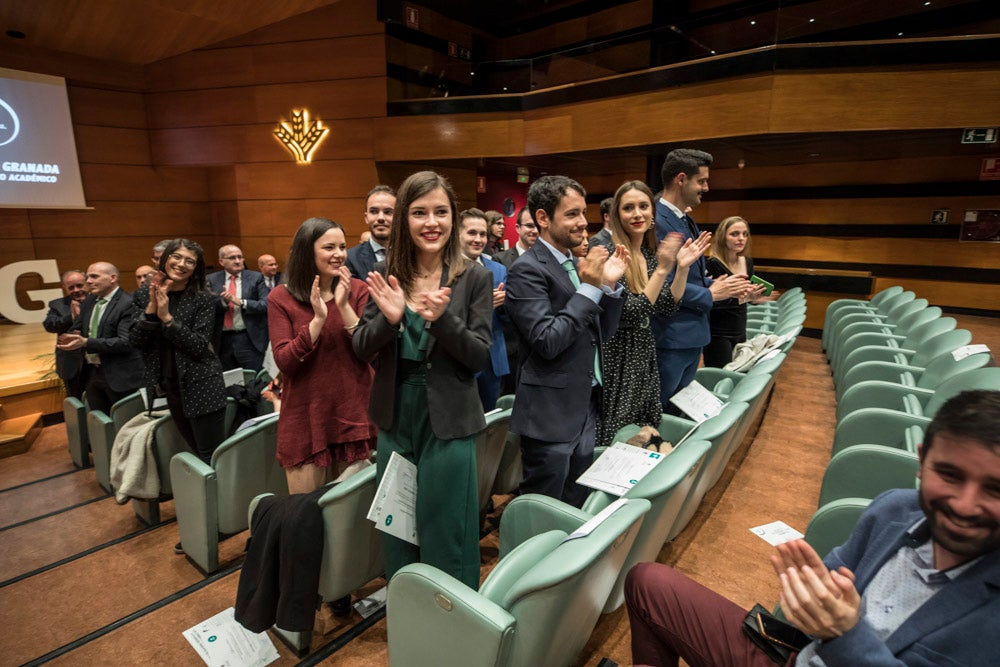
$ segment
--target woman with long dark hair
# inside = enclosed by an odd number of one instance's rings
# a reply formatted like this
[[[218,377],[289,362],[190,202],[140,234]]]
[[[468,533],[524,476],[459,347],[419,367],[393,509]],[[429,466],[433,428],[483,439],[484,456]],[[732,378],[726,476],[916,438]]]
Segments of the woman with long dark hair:
[[[645,183],[635,180],[626,182],[616,191],[610,211],[611,242],[629,248],[629,262],[622,280],[626,299],[617,331],[605,344],[603,351],[604,396],[596,443],[600,445],[611,445],[616,432],[625,425],[632,424],[658,426],[662,410],[659,391],[659,376],[654,339],[649,320],[653,314],[673,315],[684,293],[688,269],[703,253],[710,239],[708,233],[684,242],[680,234],[670,234],[657,244],[655,233],[653,193]],[[672,282],[667,286],[665,279],[674,270]]]
[[[205,290],[205,264],[201,245],[186,239],[175,239],[168,242],[159,262],[159,273],[133,294],[133,311],[135,322],[130,331],[130,342],[142,352],[145,366],[144,382],[150,402],[155,397],[165,395],[168,407],[179,432],[203,461],[210,462],[212,453],[225,438],[225,413],[226,397],[222,366],[211,344],[214,329],[216,296]]]
[[[344,229],[329,219],[314,217],[304,221],[294,236],[282,284],[270,291],[268,307],[269,334],[275,362],[282,375],[282,401],[277,434],[277,459],[285,470],[290,493],[308,493],[341,474],[349,464],[368,460],[375,443],[376,429],[367,416],[366,407],[372,384],[373,371],[369,365],[357,357],[352,349],[351,338],[368,299],[368,290],[364,283],[352,277],[346,265],[347,252]]]
[[[486,425],[474,375],[488,363],[491,340],[492,278],[489,271],[463,257],[458,236],[457,211],[454,193],[446,178],[426,170],[409,176],[399,188],[386,261],[378,264],[368,278],[370,298],[353,338],[354,349],[361,358],[371,360],[376,374],[368,411],[379,429],[377,467],[380,482],[393,451],[417,465],[416,518],[419,546],[386,534],[383,538],[388,578],[408,562],[430,563],[476,590],[479,579],[479,553],[478,490],[474,435]]]

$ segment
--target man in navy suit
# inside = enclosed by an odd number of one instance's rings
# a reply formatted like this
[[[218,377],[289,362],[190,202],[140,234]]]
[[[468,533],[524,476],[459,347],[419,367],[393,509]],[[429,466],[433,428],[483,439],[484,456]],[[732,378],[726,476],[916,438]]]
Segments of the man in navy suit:
[[[97,262],[88,267],[86,274],[86,284],[89,294],[81,304],[70,333],[64,333],[59,336],[57,349],[64,351],[82,350],[84,354],[82,372],[89,408],[109,414],[114,403],[137,390],[142,384],[144,365],[140,352],[129,343],[129,333],[132,323],[132,298],[119,284],[119,270],[108,262]]]
[[[82,271],[71,270],[64,273],[61,280],[64,296],[51,301],[43,326],[46,331],[55,334],[63,334],[69,332],[75,319],[79,316],[81,304],[87,296],[86,279]],[[67,396],[81,398],[85,385],[85,379],[82,374],[83,354],[80,350],[66,351],[57,347],[55,351],[56,373],[63,382]]]
[[[258,267],[264,279],[268,292],[281,283],[282,274],[279,270],[277,259],[273,255],[267,254],[263,254],[258,259]]]
[[[465,256],[490,270],[493,276],[493,296],[492,343],[490,349],[490,360],[486,367],[477,376],[477,380],[480,398],[485,412],[495,409],[500,389],[501,378],[510,372],[502,323],[502,319],[506,319],[503,307],[505,299],[505,285],[507,270],[503,265],[488,258],[484,253],[488,239],[488,225],[484,212],[476,208],[472,208],[459,213],[459,237]]]
[[[713,280],[707,276],[705,257],[700,257],[689,270],[685,291],[677,312],[671,316],[655,315],[650,319],[656,343],[660,379],[661,401],[665,412],[677,413],[668,399],[694,379],[703,348],[710,340],[709,312],[714,302],[736,296],[742,297],[749,291],[750,285],[746,276],[728,276]],[[697,238],[701,232],[686,211],[699,206],[703,194],[708,192],[709,167],[714,159],[707,152],[689,149],[675,149],[668,154],[661,169],[661,175],[664,185],[663,195],[656,203],[655,223],[657,239],[662,240],[669,232],[678,232],[686,238]],[[667,279],[668,285],[672,279],[672,272]]]
[[[964,391],[944,403],[928,426],[919,453],[919,489],[894,489],[877,496],[862,514],[848,540],[823,559],[801,539],[779,545],[770,560],[779,580],[781,610],[788,620],[811,639],[789,663],[797,666],[1000,665],[1000,645],[996,640],[997,620],[1000,616],[1000,391]],[[768,667],[775,663],[741,631],[747,610],[664,565],[644,562],[629,571],[625,595],[631,627],[632,659],[637,664],[677,665],[679,657],[693,665],[746,665]]]
[[[262,368],[264,355],[269,341],[267,314],[268,289],[261,273],[244,268],[244,258],[241,249],[234,245],[225,245],[219,249],[219,260],[223,270],[207,275],[208,290],[219,296],[216,307],[215,347],[224,369],[242,368],[258,371]]]
[[[364,218],[370,234],[370,239],[348,250],[346,264],[353,277],[365,281],[377,262],[384,261],[394,213],[396,198],[394,190],[386,185],[377,185],[366,195]]]
[[[588,491],[575,481],[593,461],[595,424],[601,401],[600,345],[616,331],[624,302],[618,280],[624,273],[628,255],[621,246],[611,257],[605,247],[593,247],[585,258],[575,259],[570,251],[582,243],[587,225],[585,191],[579,183],[564,176],[543,176],[529,187],[528,206],[541,234],[538,241],[518,259],[508,274],[506,311],[523,336],[528,348],[516,392],[510,430],[520,435],[524,477],[520,487],[520,493],[542,493],[580,507]]]

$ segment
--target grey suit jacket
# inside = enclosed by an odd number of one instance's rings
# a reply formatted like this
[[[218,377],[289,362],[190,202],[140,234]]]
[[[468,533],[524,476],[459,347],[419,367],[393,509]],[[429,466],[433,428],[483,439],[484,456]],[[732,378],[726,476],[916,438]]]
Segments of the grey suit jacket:
[[[267,299],[269,292],[262,274],[245,268],[240,275],[241,286],[242,316],[247,333],[256,349],[262,353],[266,350],[269,339],[267,312]],[[216,295],[215,304],[216,319],[215,330],[215,347],[217,353],[221,347],[221,336],[224,318],[228,305],[219,295],[225,288],[228,274],[223,270],[208,275],[206,279],[209,291]]]
[[[505,303],[508,315],[518,328],[528,349],[521,371],[511,422],[512,432],[549,442],[567,442],[579,434],[587,417],[594,373],[594,357],[603,340],[615,335],[625,299],[605,294],[598,304],[578,292],[566,272],[546,246],[538,242],[519,258],[508,274]]]
[[[485,428],[485,421],[474,375],[484,367],[490,359],[492,306],[492,273],[477,264],[471,264],[451,285],[451,297],[445,313],[427,327],[431,335],[427,353],[427,398],[431,427],[436,437],[446,440],[467,437]],[[373,299],[369,299],[352,341],[355,353],[372,364],[375,374],[368,412],[379,429],[389,430],[393,428],[398,351],[399,329],[388,322]],[[449,277],[446,266],[440,284],[445,286]],[[384,263],[378,263],[374,270],[385,273]]]
[[[938,591],[899,626],[884,642],[878,639],[871,625],[863,619],[852,629],[840,637],[819,644],[816,651],[828,667],[910,665],[931,666],[1000,665],[1000,646],[997,642],[997,630],[1000,617],[1000,550],[985,555],[976,563]],[[919,509],[917,490],[890,490],[874,499],[859,520],[849,540],[835,549],[823,560],[830,569],[845,565],[855,573],[855,586],[862,595],[882,566],[910,539],[906,531],[925,514]]]
[[[87,337],[87,343],[83,349],[87,353],[96,353],[99,357],[104,374],[109,387],[116,392],[131,392],[136,390],[142,385],[143,369],[143,361],[139,352],[130,344],[129,335],[132,324],[132,297],[120,287],[104,308],[96,337]],[[81,303],[80,316],[74,321],[73,328],[78,330],[86,337],[90,321],[96,302],[95,295],[90,295]]]
[[[49,302],[49,310],[43,323],[45,330],[54,334],[60,334],[69,332],[74,324],[70,308],[70,296],[64,296]],[[79,375],[83,364],[84,354],[82,350],[67,351],[56,348],[55,355],[56,374],[63,380],[71,380]]]

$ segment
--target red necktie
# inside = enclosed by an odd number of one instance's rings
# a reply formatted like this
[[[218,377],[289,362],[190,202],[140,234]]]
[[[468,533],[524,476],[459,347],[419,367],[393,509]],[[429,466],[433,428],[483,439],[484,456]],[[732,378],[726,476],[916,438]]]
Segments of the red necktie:
[[[228,330],[233,328],[234,322],[234,313],[235,307],[231,300],[228,304],[227,310],[224,316],[224,329]],[[236,296],[236,276],[231,274],[230,277],[230,281],[227,287],[226,293],[232,296]]]

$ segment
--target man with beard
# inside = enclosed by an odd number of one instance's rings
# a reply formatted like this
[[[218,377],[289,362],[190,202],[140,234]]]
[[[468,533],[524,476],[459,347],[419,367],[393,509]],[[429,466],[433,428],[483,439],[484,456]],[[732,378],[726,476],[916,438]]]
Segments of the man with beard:
[[[394,213],[396,198],[394,190],[386,185],[377,185],[366,196],[364,218],[370,234],[369,239],[348,250],[346,265],[353,277],[365,281],[377,262],[384,261]]]
[[[69,332],[75,319],[79,316],[81,304],[88,294],[83,271],[71,270],[64,273],[61,280],[64,296],[50,302],[48,312],[42,326],[50,333],[61,334]],[[67,396],[80,398],[85,388],[86,378],[82,376],[83,352],[79,350],[62,350],[57,347],[55,351],[56,373],[63,382]]]
[[[849,540],[822,560],[802,539],[779,545],[770,559],[780,581],[780,605],[788,621],[812,639],[786,663],[798,667],[889,665],[1000,665],[1000,645],[996,641],[997,620],[1000,616],[1000,391],[966,391],[945,402],[929,425],[920,449],[919,489],[893,489],[875,498],[860,518]],[[625,587],[631,626],[633,661],[644,664],[677,665],[680,657],[692,665],[772,665],[772,660],[740,630],[747,611],[666,566],[647,562],[632,568]]]

